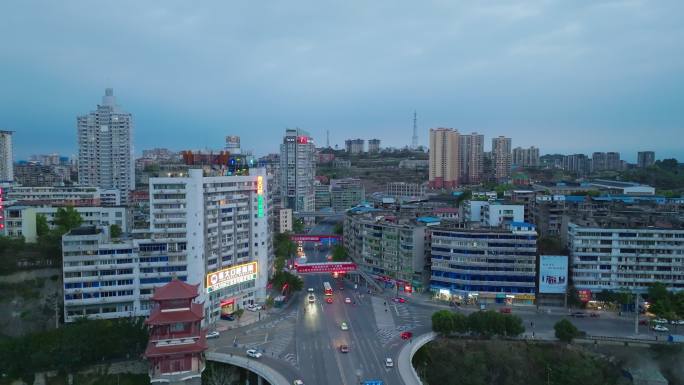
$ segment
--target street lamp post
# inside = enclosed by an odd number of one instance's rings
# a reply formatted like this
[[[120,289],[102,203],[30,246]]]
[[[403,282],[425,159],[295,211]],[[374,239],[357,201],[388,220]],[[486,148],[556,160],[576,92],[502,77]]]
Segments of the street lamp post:
[[[361,379],[362,373],[362,371],[359,367],[359,369],[357,369],[355,373],[357,378],[357,381],[359,385],[362,385]]]

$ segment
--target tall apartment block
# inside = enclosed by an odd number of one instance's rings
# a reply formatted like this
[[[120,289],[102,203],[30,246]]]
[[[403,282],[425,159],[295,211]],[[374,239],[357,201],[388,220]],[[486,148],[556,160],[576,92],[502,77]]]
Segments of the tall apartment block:
[[[622,169],[622,163],[620,159],[620,154],[617,152],[594,152],[592,155],[592,172],[603,171],[607,171],[618,170]]]
[[[364,152],[365,142],[363,139],[347,139],[349,140],[345,140],[345,144],[346,152],[350,154],[360,154]]]
[[[476,184],[481,182],[483,172],[484,152],[484,135],[474,133],[469,134],[461,134],[459,143],[460,163],[460,175],[463,183]]]
[[[150,206],[150,226],[147,238],[112,241],[103,229],[92,227],[74,229],[63,238],[64,309],[66,322],[71,322],[79,317],[110,318],[147,315],[152,305],[150,301],[154,288],[169,282],[175,277],[192,285],[199,285],[200,291],[199,301],[204,303],[204,323],[214,323],[222,313],[231,313],[246,304],[265,301],[267,279],[272,267],[271,230],[269,226],[270,203],[265,169],[251,169],[248,176],[205,175],[202,169],[191,169],[188,175],[181,177],[151,178],[149,184]]]
[[[308,132],[300,129],[287,129],[280,148],[280,188],[283,207],[292,209],[296,212],[303,211],[314,211],[314,181],[316,164],[315,163],[315,144]]]
[[[637,166],[640,168],[646,168],[651,166],[655,164],[655,152],[651,151],[640,151],[642,152],[638,152],[637,161]]]
[[[572,279],[577,289],[586,289],[594,291],[627,289],[633,292],[643,293],[647,291],[648,286],[656,282],[662,282],[671,290],[684,290],[684,229],[649,227],[638,228],[632,227],[605,227],[576,220],[568,225],[568,241]]]
[[[437,128],[435,129],[430,129],[429,136],[430,149],[429,154],[429,185],[433,188],[453,188],[459,185],[459,180],[461,169],[460,165],[461,159],[459,151],[460,137],[458,131],[448,128]]]
[[[124,111],[117,105],[112,88],[107,88],[101,103],[96,110],[77,118],[78,152],[78,168],[79,184],[87,186],[94,186],[106,189],[117,189],[121,191],[122,201],[128,202],[129,192],[134,189],[135,183],[132,135],[133,125],[132,115]]]
[[[535,298],[535,291],[537,236],[534,226],[524,223],[513,223],[508,228],[492,229],[459,229],[435,227],[430,230],[431,248],[431,267],[430,290],[441,299],[463,303],[468,302],[491,303],[532,304]]]
[[[521,167],[540,167],[540,160],[539,149],[533,146],[529,148],[516,147],[512,151],[512,159],[513,165]]]
[[[13,131],[8,131],[2,130],[0,133],[0,182],[13,181],[14,177],[13,150],[13,144],[12,139]]]
[[[380,139],[370,139],[368,142],[368,152],[371,153],[376,153],[380,152]]]
[[[562,165],[563,169],[569,171],[574,172],[581,176],[589,173],[590,169],[590,160],[593,164],[593,160],[588,158],[585,154],[574,154],[572,155],[568,155],[563,157]]]
[[[500,136],[496,138],[492,138],[492,157],[494,168],[495,179],[499,182],[506,182],[509,178],[510,180],[511,172],[512,159],[511,148],[512,143],[511,138]]]

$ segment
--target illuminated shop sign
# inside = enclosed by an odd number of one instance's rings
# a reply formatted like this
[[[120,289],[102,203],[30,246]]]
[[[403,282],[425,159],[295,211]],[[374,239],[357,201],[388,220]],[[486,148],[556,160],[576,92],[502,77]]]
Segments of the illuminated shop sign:
[[[263,191],[263,176],[257,176],[257,217],[262,218],[264,215],[264,202]]]
[[[252,280],[255,280],[257,275],[258,269],[257,262],[250,262],[248,263],[231,267],[207,274],[206,281],[206,289],[208,293],[227,287],[235,285]]]
[[[297,142],[300,144],[307,144],[309,140],[310,139],[306,136],[298,136],[297,138]]]

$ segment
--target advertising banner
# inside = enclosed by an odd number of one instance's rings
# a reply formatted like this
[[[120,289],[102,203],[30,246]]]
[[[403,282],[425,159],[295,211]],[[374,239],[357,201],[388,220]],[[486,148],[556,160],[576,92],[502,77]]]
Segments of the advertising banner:
[[[257,262],[251,262],[236,266],[213,272],[208,274],[206,278],[206,289],[208,293],[230,286],[251,280],[255,280],[257,275]]]
[[[568,265],[568,256],[552,256],[542,255],[540,258],[539,281],[539,293],[548,294],[562,294],[566,292],[567,285]]]

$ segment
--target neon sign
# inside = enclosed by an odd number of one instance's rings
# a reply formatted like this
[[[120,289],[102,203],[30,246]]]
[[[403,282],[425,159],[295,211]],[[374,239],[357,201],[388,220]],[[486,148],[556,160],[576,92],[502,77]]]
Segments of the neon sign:
[[[206,279],[206,289],[208,293],[230,286],[236,285],[251,280],[255,280],[258,270],[257,262],[251,262],[231,267],[207,274]]]
[[[310,139],[306,136],[298,136],[297,139],[297,143],[300,144],[307,144],[309,140]]]
[[[262,218],[264,215],[264,208],[263,187],[263,176],[257,176],[257,217]]]

